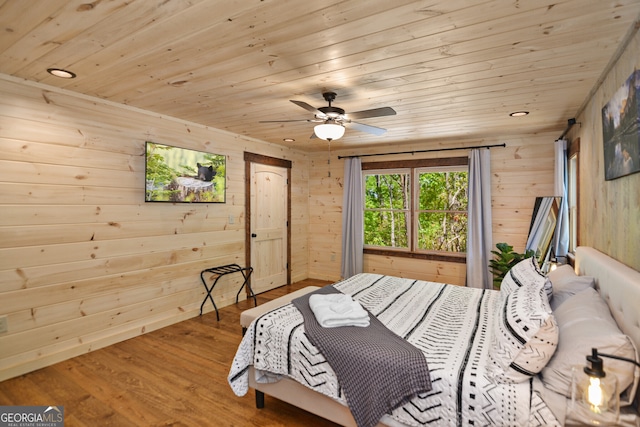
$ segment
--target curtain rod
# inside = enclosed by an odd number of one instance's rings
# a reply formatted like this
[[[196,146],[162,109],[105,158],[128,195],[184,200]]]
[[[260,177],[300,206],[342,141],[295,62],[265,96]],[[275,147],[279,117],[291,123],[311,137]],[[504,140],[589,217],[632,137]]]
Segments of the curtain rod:
[[[557,140],[562,140],[573,126],[574,125],[576,124],[576,119],[574,118],[568,119],[567,126],[564,131],[561,135]]]
[[[421,150],[398,152],[385,153],[369,154],[356,155],[344,156],[338,156],[338,159],[377,156],[393,155],[402,154],[411,154],[442,151],[462,150],[466,150],[482,148],[506,147],[506,143],[502,143],[504,144],[485,145],[465,147],[447,148],[435,149]]]

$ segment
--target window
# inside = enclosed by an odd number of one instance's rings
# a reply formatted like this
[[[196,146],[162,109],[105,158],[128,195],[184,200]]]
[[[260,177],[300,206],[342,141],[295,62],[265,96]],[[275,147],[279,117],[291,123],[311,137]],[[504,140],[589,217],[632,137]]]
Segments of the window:
[[[411,193],[411,175],[409,170],[402,170],[398,171],[373,171],[364,174],[363,180],[365,196],[364,211],[364,223],[365,245],[393,248],[409,248],[409,233],[411,221],[410,197]]]
[[[466,251],[467,229],[468,157],[463,158],[433,159],[384,163],[363,163],[364,211],[364,241],[366,253],[379,253],[383,251],[392,251],[396,255],[408,254],[413,257],[417,255],[440,255],[462,257],[462,262]]]
[[[417,250],[425,250],[455,252],[466,252],[467,228],[467,211],[468,199],[467,195],[468,183],[468,170],[457,168],[457,170],[443,170],[439,171],[424,169],[416,170],[418,185],[416,199]]]

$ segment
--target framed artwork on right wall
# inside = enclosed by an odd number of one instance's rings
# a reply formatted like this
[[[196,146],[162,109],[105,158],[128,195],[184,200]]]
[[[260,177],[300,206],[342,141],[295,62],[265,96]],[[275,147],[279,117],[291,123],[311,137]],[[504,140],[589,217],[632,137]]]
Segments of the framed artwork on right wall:
[[[615,93],[608,103],[602,109],[605,180],[611,180],[635,173],[640,171],[640,134],[639,123],[640,119],[638,105],[639,99],[637,95],[640,84],[640,70],[635,70],[625,82]]]

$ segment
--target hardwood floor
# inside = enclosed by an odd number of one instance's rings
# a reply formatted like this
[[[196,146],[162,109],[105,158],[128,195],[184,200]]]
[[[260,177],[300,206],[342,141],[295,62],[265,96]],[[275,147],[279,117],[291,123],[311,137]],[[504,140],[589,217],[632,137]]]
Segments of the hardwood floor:
[[[239,426],[337,426],[335,424],[275,399],[266,396],[264,409],[256,409],[253,390],[243,397],[235,397],[226,380],[230,365],[241,338],[240,313],[254,305],[247,300],[220,310],[220,322],[216,321],[215,312],[194,318],[0,383],[0,405],[53,405],[64,406],[65,426]],[[323,286],[329,282],[310,279],[257,295],[260,304],[308,285]]]

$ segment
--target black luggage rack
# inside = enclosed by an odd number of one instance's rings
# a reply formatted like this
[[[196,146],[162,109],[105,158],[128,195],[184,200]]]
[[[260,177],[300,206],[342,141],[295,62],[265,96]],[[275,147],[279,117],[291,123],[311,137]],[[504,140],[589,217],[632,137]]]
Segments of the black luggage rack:
[[[200,315],[202,315],[204,305],[209,298],[212,303],[216,312],[217,319],[219,322],[219,313],[217,307],[211,294],[218,280],[222,277],[226,275],[238,272],[243,273],[244,281],[236,295],[236,303],[238,302],[238,298],[240,293],[246,285],[251,297],[254,299],[255,306],[257,306],[257,300],[255,294],[251,288],[249,280],[253,271],[253,267],[242,267],[237,264],[230,264],[209,268],[201,271],[200,276],[207,293],[200,307]],[[204,277],[205,273],[211,273],[217,275],[210,288],[208,287]]]

